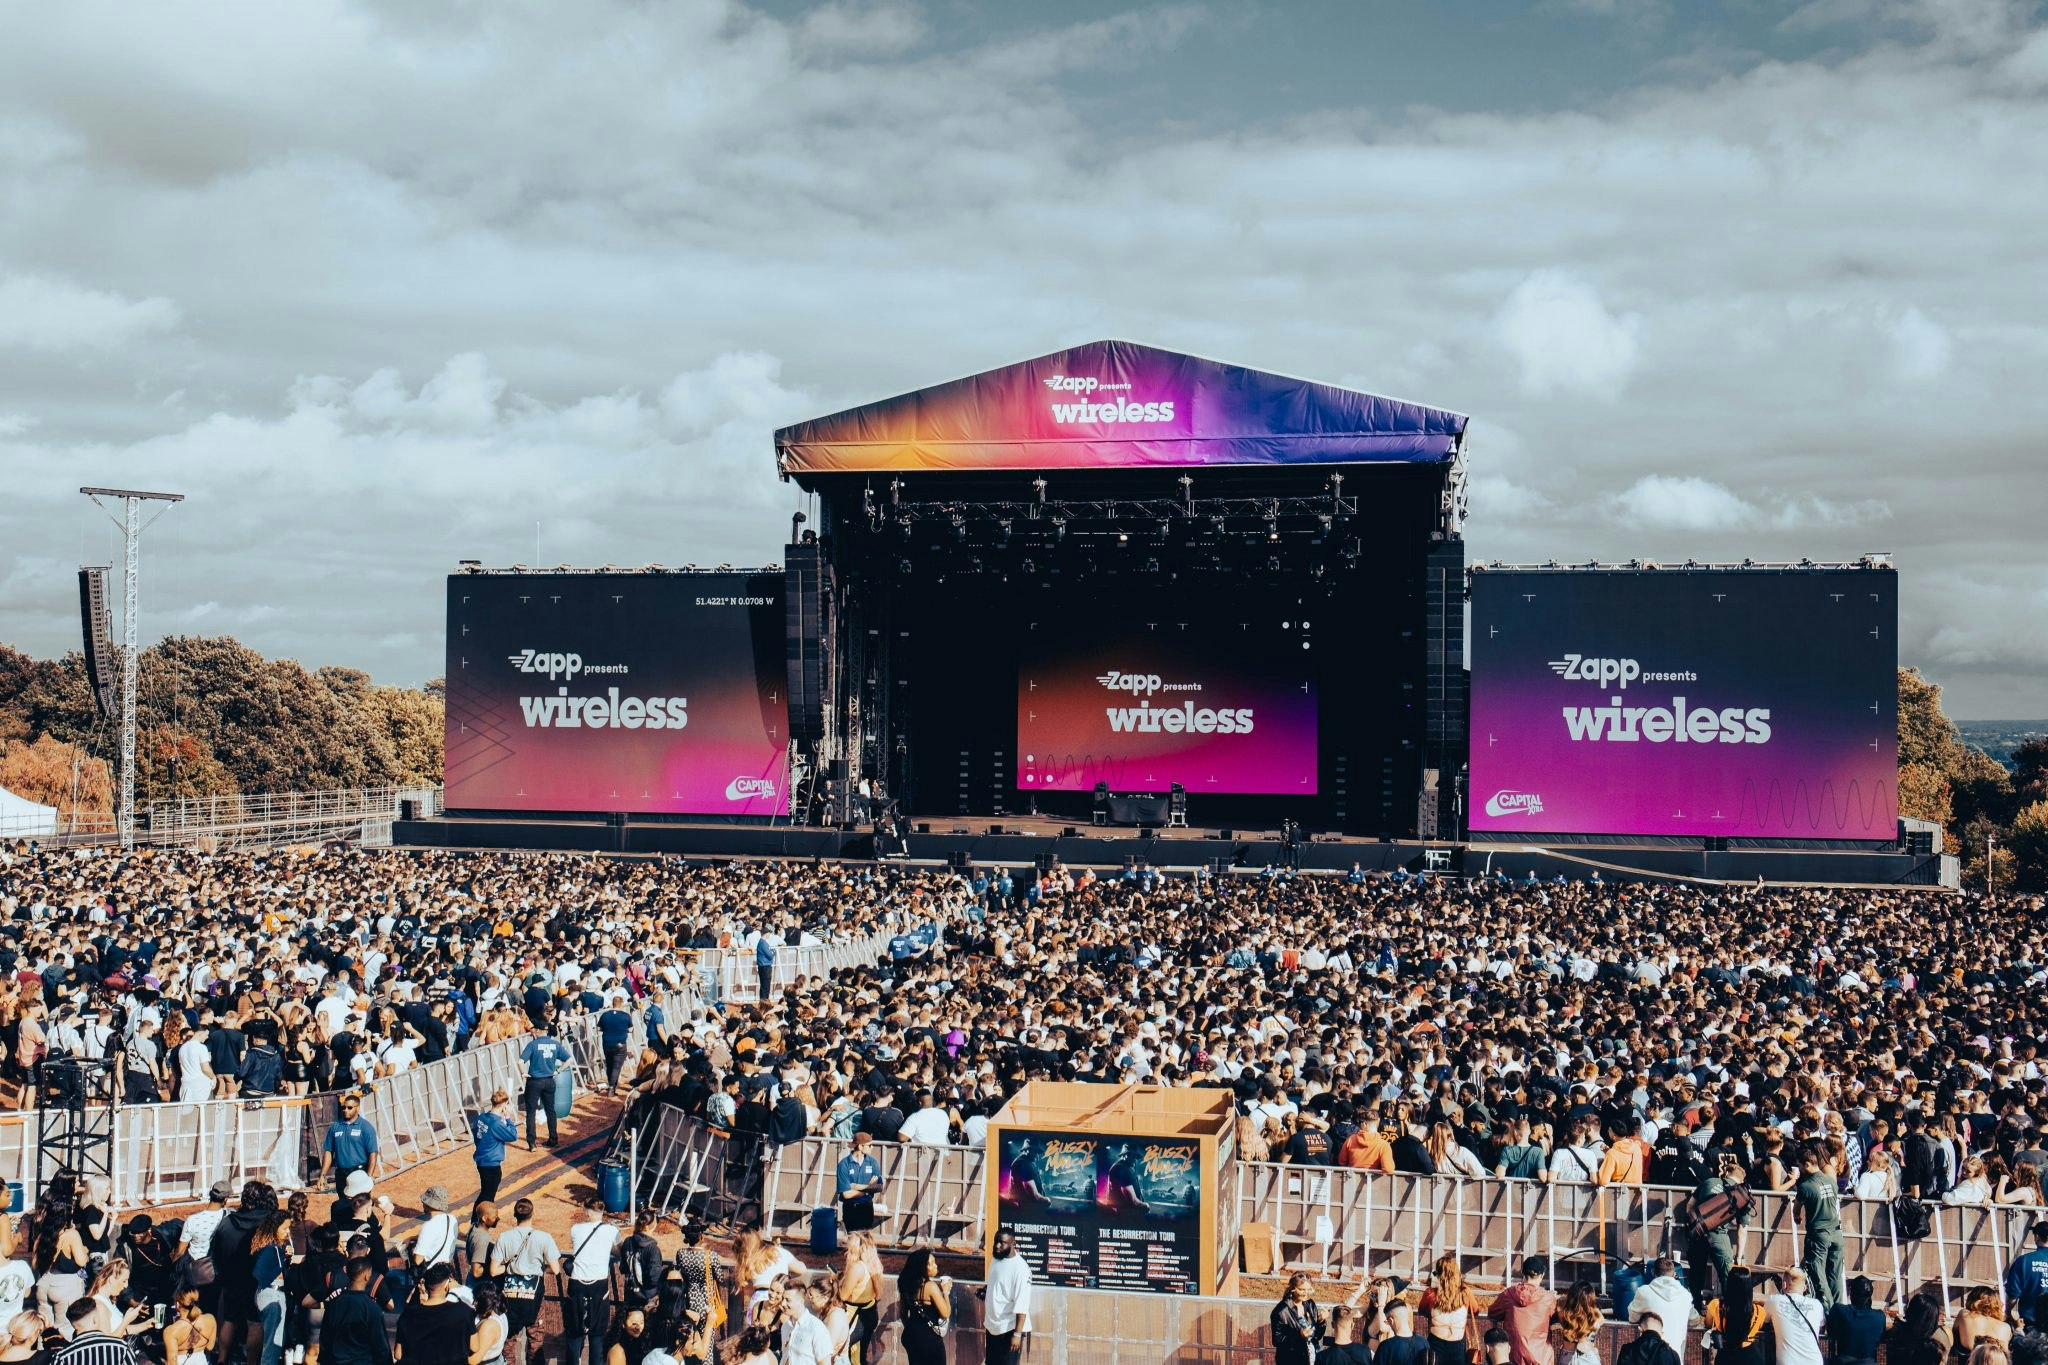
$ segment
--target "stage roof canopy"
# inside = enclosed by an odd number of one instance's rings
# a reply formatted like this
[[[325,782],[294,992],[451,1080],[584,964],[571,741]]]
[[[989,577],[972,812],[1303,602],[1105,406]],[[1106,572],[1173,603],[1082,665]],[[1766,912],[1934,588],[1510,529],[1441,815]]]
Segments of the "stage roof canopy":
[[[1466,427],[1466,416],[1123,341],[1106,339],[789,426],[775,433],[780,470],[802,482],[810,475],[875,471],[967,471],[1259,465],[1426,464],[1449,460]]]

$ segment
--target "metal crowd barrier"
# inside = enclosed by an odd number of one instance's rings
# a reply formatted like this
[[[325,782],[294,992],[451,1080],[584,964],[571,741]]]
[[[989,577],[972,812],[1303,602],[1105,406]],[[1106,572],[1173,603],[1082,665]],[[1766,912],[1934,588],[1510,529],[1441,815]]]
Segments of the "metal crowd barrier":
[[[785,991],[807,979],[824,977],[837,970],[871,965],[887,955],[894,930],[887,930],[845,943],[801,946],[780,945],[771,973],[771,991]],[[760,999],[758,966],[751,949],[697,949],[677,954],[690,960],[686,973],[706,1003],[756,1003]]]
[[[129,1207],[203,1201],[213,1183],[262,1180],[284,1190],[303,1189],[318,1180],[325,1132],[337,1115],[337,1091],[312,1096],[119,1106],[114,1114],[114,1200]],[[471,1120],[498,1087],[518,1095],[524,1070],[519,1057],[528,1035],[476,1047],[369,1083],[361,1113],[378,1131],[381,1170],[388,1175],[471,1144]],[[37,1194],[37,1114],[27,1111],[0,1116],[0,1178],[19,1183],[28,1202]],[[602,1048],[595,1015],[571,1016],[558,1035],[568,1044],[580,1077],[603,1075]],[[670,1020],[688,1012],[692,996],[656,996]],[[627,1044],[636,1053],[645,1040],[643,1001]]]
[[[1604,1293],[1612,1265],[1687,1253],[1679,1208],[1690,1191],[1663,1187],[1550,1184],[1525,1180],[1375,1173],[1346,1168],[1239,1162],[1233,1166],[1221,1195],[1234,1201],[1235,1224],[1268,1223],[1279,1238],[1281,1267],[1356,1280],[1367,1275],[1399,1275],[1419,1282],[1440,1254],[1457,1254],[1467,1274],[1481,1281],[1510,1282],[1527,1257],[1544,1256],[1562,1279],[1595,1279]],[[707,1210],[729,1218],[742,1208],[778,1230],[806,1232],[812,1209],[836,1204],[836,1166],[851,1144],[814,1136],[778,1149],[757,1139],[725,1136],[667,1106],[640,1149],[643,1203],[663,1211]],[[1907,1292],[1927,1283],[1949,1291],[2000,1284],[2008,1261],[2029,1244],[2025,1231],[2043,1211],[2019,1206],[1930,1206],[1933,1228],[1920,1242],[1895,1242],[1886,1203],[1845,1198],[1841,1203],[1845,1276],[1864,1275]],[[871,1149],[885,1180],[874,1236],[884,1245],[977,1250],[983,1241],[983,1150],[877,1142]],[[1805,1250],[1789,1194],[1757,1192],[1752,1217],[1736,1236],[1738,1261],[1771,1270],[1796,1269]]]

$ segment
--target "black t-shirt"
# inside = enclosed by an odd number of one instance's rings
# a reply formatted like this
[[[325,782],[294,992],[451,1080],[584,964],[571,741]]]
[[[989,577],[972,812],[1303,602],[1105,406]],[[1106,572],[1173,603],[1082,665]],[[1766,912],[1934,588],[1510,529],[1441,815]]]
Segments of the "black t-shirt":
[[[237,1074],[243,1053],[246,1049],[246,1039],[240,1030],[217,1025],[209,1029],[205,1043],[213,1069],[217,1075],[230,1076]]]
[[[417,1302],[404,1309],[399,1318],[396,1339],[406,1365],[467,1365],[470,1338],[477,1326],[474,1311],[456,1300],[432,1305]]]
[[[1411,1335],[1404,1337],[1388,1337],[1382,1341],[1373,1356],[1373,1365],[1416,1365],[1428,1352],[1429,1348],[1423,1338]]]
[[[1313,1128],[1303,1128],[1295,1133],[1289,1141],[1286,1150],[1291,1161],[1298,1164],[1329,1165],[1331,1161],[1330,1141],[1324,1133]]]
[[[892,1106],[882,1107],[869,1106],[863,1110],[860,1125],[860,1131],[866,1132],[879,1141],[897,1141],[905,1118],[902,1110]]]
[[[1362,1342],[1327,1345],[1316,1357],[1317,1365],[1375,1365],[1374,1356],[1370,1347]]]

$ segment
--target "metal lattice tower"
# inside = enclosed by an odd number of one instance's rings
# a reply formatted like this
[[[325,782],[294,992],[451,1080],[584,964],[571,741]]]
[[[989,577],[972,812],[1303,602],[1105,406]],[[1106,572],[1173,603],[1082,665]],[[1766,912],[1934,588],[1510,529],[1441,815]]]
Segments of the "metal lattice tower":
[[[139,545],[141,532],[140,509],[144,501],[159,501],[170,504],[185,500],[182,494],[90,487],[79,489],[105,511],[101,496],[122,499],[125,515],[114,519],[124,534],[124,590],[121,709],[121,785],[117,813],[121,848],[128,849],[134,845],[134,796],[138,667]]]

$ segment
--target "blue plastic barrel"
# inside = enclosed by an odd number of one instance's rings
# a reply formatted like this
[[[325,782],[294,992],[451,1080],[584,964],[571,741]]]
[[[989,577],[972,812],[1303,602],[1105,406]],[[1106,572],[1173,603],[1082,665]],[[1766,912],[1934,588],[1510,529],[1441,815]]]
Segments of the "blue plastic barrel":
[[[1615,1320],[1625,1322],[1629,1321],[1629,1310],[1635,1294],[1645,1281],[1642,1270],[1632,1263],[1622,1262],[1614,1271],[1611,1281],[1611,1291],[1613,1307],[1610,1317]]]
[[[557,1119],[565,1119],[570,1117],[574,1098],[574,1073],[566,1067],[556,1072],[555,1083],[554,1107]]]
[[[600,1194],[605,1208],[608,1212],[616,1214],[629,1212],[631,1204],[631,1174],[629,1165],[624,1162],[612,1162],[601,1165],[599,1169],[599,1180]]]

